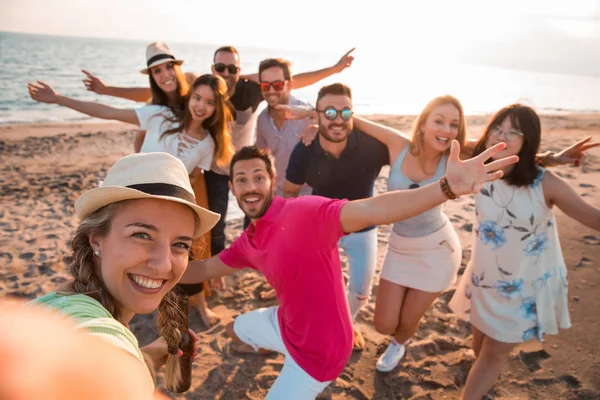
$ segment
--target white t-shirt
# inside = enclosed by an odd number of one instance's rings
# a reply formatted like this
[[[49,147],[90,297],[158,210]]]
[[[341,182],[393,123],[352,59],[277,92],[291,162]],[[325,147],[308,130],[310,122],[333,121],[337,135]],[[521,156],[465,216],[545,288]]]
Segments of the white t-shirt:
[[[213,139],[209,133],[203,140],[194,138],[183,132],[176,133],[165,136],[161,139],[162,133],[180,125],[173,123],[167,120],[167,118],[172,118],[173,114],[168,107],[157,105],[148,105],[135,110],[139,123],[140,129],[145,130],[146,134],[140,152],[144,153],[153,152],[166,152],[176,157],[182,161],[190,175],[196,167],[206,170],[210,170],[211,165],[214,155],[215,144]]]

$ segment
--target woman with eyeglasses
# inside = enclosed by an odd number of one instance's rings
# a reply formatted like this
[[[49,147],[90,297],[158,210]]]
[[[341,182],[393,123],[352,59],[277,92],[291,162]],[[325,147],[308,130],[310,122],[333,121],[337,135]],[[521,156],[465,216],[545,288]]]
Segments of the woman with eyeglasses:
[[[217,76],[206,74],[196,79],[188,93],[183,99],[185,107],[179,111],[170,107],[159,105],[148,105],[135,109],[120,109],[93,102],[87,102],[61,96],[45,83],[29,84],[29,94],[35,101],[57,104],[97,118],[120,121],[137,125],[146,132],[141,149],[142,153],[159,151],[169,153],[183,161],[188,171],[198,204],[204,207],[208,207],[203,171],[210,169],[214,159],[216,165],[228,165],[234,152],[229,131],[229,123],[232,119],[228,103],[227,87],[223,79]],[[210,327],[220,320],[208,307],[204,294],[203,284],[192,286],[181,286],[191,298],[192,303],[198,310],[205,325]],[[202,253],[196,255],[198,259],[210,258],[210,246],[204,246]],[[207,233],[203,239],[209,244],[211,233]]]
[[[475,148],[474,156],[499,142],[505,142],[507,147],[493,158],[518,155],[519,162],[505,169],[503,179],[493,183],[484,183],[482,190],[475,197],[476,208],[471,259],[449,304],[452,310],[469,320],[472,324],[474,349],[476,360],[468,376],[461,399],[479,400],[490,390],[507,361],[511,351],[520,343],[533,339],[542,340],[544,334],[558,334],[559,328],[570,328],[567,288],[567,271],[561,250],[553,207],[557,206],[568,216],[588,227],[600,231],[600,210],[586,202],[559,176],[537,165],[535,159],[541,140],[541,122],[535,111],[528,106],[513,104],[498,111],[492,118]]]
[[[393,335],[389,346],[378,360],[376,366],[379,371],[386,372],[393,370],[404,356],[406,344],[418,329],[421,318],[443,291],[449,288],[456,280],[456,275],[462,259],[462,250],[458,236],[452,225],[440,206],[410,219],[395,223],[389,238],[376,301],[374,324],[379,333]],[[357,128],[385,143],[389,149],[391,165],[388,181],[388,190],[414,189],[439,178],[445,173],[446,158],[451,141],[456,138],[462,146],[462,158],[472,158],[476,141],[466,141],[466,124],[461,104],[456,98],[446,95],[432,99],[416,119],[411,140],[403,136],[396,130],[356,117],[354,121]],[[551,153],[537,156],[537,163],[558,164],[576,162],[583,156],[583,151],[598,144],[586,144],[588,137],[557,154]],[[519,133],[514,129],[501,132],[503,140],[509,143],[519,139]]]

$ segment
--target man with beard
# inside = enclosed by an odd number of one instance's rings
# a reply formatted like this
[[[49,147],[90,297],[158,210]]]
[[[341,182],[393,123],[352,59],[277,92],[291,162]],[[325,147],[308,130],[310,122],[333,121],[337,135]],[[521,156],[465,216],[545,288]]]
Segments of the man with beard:
[[[232,139],[235,150],[251,144],[254,144],[255,134],[256,111],[261,101],[263,100],[257,74],[241,76],[240,55],[236,48],[232,46],[224,46],[215,51],[211,69],[213,73],[221,76],[226,82],[229,88],[230,100],[234,109],[234,125],[232,129]],[[205,171],[209,209],[220,214],[222,218],[213,229],[211,233],[211,254],[217,254],[225,248],[225,221],[228,205],[228,190],[229,173],[227,169],[213,164],[210,171]],[[299,88],[313,84],[333,74],[341,72],[352,64],[354,58],[351,54],[354,49],[344,54],[335,65],[320,70],[303,73],[294,76],[295,87]]]
[[[240,315],[226,327],[227,333],[240,348],[255,352],[276,351],[286,355],[283,368],[267,395],[267,399],[313,399],[342,372],[351,355],[353,334],[351,317],[344,286],[338,250],[338,240],[349,233],[360,231],[372,225],[388,224],[414,216],[457,196],[478,192],[484,182],[502,177],[501,169],[518,161],[516,156],[496,160],[486,165],[485,161],[507,147],[504,143],[492,147],[476,157],[464,162],[459,160],[459,144],[454,140],[448,160],[446,175],[437,182],[409,191],[395,191],[367,199],[351,201],[312,196],[285,199],[275,195],[276,179],[270,158],[264,151],[254,146],[241,148],[232,159],[230,167],[230,187],[240,207],[252,223],[228,249],[207,260],[191,262],[179,283],[195,283],[235,273],[241,268],[251,268],[262,272],[276,291],[281,305],[256,310]],[[337,132],[333,132],[335,139],[344,136]]]
[[[358,130],[353,130],[351,89],[342,84],[338,83],[321,88],[319,92],[316,105],[318,114],[319,136],[309,147],[300,144],[295,147],[290,157],[284,188],[284,197],[297,197],[303,185],[308,183],[313,189],[313,194],[335,199],[357,200],[373,197],[374,184],[383,166],[389,164],[389,152],[384,144]],[[349,259],[349,276],[347,296],[352,318],[355,319],[359,311],[367,302],[371,292],[372,282],[377,263],[377,226],[367,226],[361,230],[341,238],[339,245],[343,248]],[[364,350],[364,337],[355,327],[354,336],[354,350]]]
[[[256,134],[256,146],[265,150],[274,157],[275,171],[276,175],[282,174],[277,181],[276,195],[283,196],[284,175],[293,149],[299,143],[301,138],[307,131],[311,125],[311,119],[307,118],[295,120],[286,120],[286,110],[279,110],[275,108],[279,105],[304,106],[308,107],[307,104],[290,95],[290,91],[294,84],[289,62],[280,58],[271,58],[261,62],[259,66],[259,82],[263,97],[269,106],[258,115]],[[307,195],[311,193],[311,188],[305,184],[300,191],[300,195]]]

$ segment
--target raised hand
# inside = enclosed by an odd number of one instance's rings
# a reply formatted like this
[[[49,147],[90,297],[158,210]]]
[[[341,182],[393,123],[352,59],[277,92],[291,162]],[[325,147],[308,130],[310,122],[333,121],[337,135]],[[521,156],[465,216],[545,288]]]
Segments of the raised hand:
[[[590,136],[574,144],[551,157],[550,164],[553,165],[563,165],[572,163],[577,166],[584,160],[586,156],[584,152],[590,149],[595,147],[600,146],[600,143],[587,143],[591,140],[591,136]]]
[[[466,194],[476,193],[480,191],[484,182],[493,181],[502,177],[503,173],[502,169],[508,166],[516,163],[520,159],[516,156],[512,156],[495,160],[487,164],[484,162],[507,147],[505,143],[499,143],[487,149],[476,157],[463,161],[459,159],[460,147],[458,141],[452,140],[450,154],[447,162],[446,173],[446,178],[453,193],[458,196]]]
[[[300,141],[306,146],[308,146],[313,142],[317,135],[318,131],[318,125],[314,124],[311,124],[307,125],[304,131],[299,137]]]
[[[87,90],[101,95],[106,94],[107,90],[107,85],[99,78],[87,71],[82,69],[81,71],[87,76],[82,80],[85,85]]]
[[[352,62],[354,61],[354,57],[350,54],[356,49],[354,48],[353,48],[344,54],[336,64],[334,67],[337,73],[341,72],[345,69],[351,66]]]
[[[52,87],[41,81],[37,81],[37,84],[32,83],[28,83],[28,89],[30,97],[37,102],[48,103],[52,104],[58,102],[58,95]]]

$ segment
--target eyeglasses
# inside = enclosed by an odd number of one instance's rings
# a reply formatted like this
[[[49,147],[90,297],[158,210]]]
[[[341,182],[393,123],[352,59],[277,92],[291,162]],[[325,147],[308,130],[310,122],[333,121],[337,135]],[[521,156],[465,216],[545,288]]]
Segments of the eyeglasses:
[[[233,75],[238,73],[238,66],[232,64],[216,63],[214,66],[215,71],[219,73],[222,73],[227,69],[229,73]]]
[[[510,142],[517,140],[519,138],[524,136],[525,135],[521,132],[517,131],[513,129],[509,130],[502,129],[502,128],[498,126],[494,126],[491,131],[490,134],[497,136],[498,136],[502,135],[505,139],[506,140]]]
[[[325,118],[330,121],[334,121],[337,117],[339,115],[343,121],[349,121],[353,115],[353,111],[347,107],[341,110],[336,110],[334,106],[329,106],[322,110],[315,110],[318,112],[324,114]]]
[[[268,91],[271,86],[276,91],[280,91],[284,89],[285,87],[285,81],[277,80],[276,81],[268,82],[262,81],[264,82],[260,82],[260,87],[261,91],[266,92]]]

